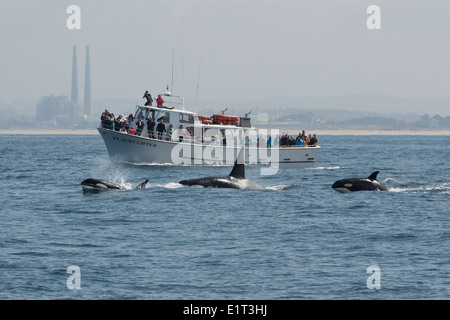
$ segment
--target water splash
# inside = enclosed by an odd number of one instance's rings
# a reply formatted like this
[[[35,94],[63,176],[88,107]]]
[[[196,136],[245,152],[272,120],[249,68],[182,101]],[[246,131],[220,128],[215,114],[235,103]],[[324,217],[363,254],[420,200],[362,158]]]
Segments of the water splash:
[[[436,194],[450,194],[450,182],[429,186],[417,186],[393,187],[389,187],[389,191],[392,192],[397,192],[402,193],[400,192],[411,193]]]

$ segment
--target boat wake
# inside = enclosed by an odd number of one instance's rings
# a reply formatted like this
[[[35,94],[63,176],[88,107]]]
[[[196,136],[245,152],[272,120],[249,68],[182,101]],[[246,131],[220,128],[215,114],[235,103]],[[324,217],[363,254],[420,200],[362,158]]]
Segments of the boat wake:
[[[391,192],[408,193],[412,193],[433,194],[450,194],[450,182],[446,183],[428,186],[397,186],[389,187],[389,191]]]

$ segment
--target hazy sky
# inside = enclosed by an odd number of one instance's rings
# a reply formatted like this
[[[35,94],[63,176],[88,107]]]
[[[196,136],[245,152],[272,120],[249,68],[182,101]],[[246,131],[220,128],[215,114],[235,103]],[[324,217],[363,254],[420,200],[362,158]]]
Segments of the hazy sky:
[[[93,98],[141,98],[147,88],[152,94],[161,93],[172,80],[172,53],[175,52],[174,93],[181,95],[183,90],[186,99],[195,99],[199,69],[199,98],[217,100],[261,100],[281,96],[300,97],[357,94],[388,94],[403,97],[424,98],[450,97],[450,1],[378,0],[273,0],[130,0],[126,1],[98,0],[29,0],[0,0],[0,100],[35,99],[48,94],[70,94],[72,47],[77,45],[78,57],[79,101],[83,98],[85,46],[90,45]],[[77,4],[81,9],[81,30],[69,30],[66,25],[68,5]],[[381,30],[369,30],[366,25],[368,5],[377,4],[381,9]]]

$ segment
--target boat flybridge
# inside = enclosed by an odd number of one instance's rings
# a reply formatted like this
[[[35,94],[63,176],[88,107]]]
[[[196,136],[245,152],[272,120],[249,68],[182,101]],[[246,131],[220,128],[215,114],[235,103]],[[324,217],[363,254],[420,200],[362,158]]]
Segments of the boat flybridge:
[[[207,116],[199,115],[195,112],[187,111],[181,98],[167,92],[163,95],[170,98],[161,106],[149,106],[137,105],[133,121],[127,126],[136,128],[139,117],[144,123],[143,131],[132,134],[112,124],[106,125],[102,123],[98,130],[104,141],[111,159],[132,163],[180,165],[233,165],[240,149],[245,148],[245,164],[260,164],[273,169],[284,168],[310,168],[314,167],[320,147],[279,146],[278,140],[281,135],[280,130],[268,129],[258,129],[251,126],[250,111],[242,117],[223,114],[227,109],[218,114]],[[150,117],[155,123],[154,130],[149,130],[148,121]],[[157,132],[159,124],[159,130],[166,129],[161,133]]]

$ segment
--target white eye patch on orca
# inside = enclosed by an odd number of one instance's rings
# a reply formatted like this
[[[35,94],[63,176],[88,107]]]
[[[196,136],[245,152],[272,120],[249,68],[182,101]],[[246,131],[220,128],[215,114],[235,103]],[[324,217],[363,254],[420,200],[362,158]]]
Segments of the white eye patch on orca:
[[[350,188],[354,185],[350,183],[346,183],[345,185],[344,183],[344,187],[349,188]]]

